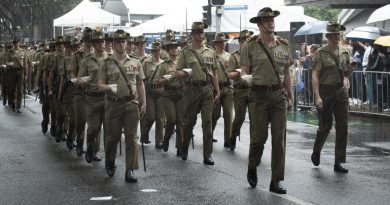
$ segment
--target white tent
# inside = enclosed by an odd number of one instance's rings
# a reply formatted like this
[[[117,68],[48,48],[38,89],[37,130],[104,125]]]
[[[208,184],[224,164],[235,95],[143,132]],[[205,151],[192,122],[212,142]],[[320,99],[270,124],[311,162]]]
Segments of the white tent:
[[[94,4],[88,0],[84,0],[70,11],[64,15],[56,19],[55,18],[53,23],[54,27],[65,27],[86,26],[97,26],[120,25],[120,16],[110,13],[99,8]]]
[[[258,29],[256,24],[249,23],[249,19],[257,15],[258,10],[265,6],[271,6],[273,9],[281,11],[281,15],[275,18],[276,29],[274,30],[281,32],[290,30],[290,22],[308,22],[317,21],[316,19],[305,15],[303,7],[299,6],[292,6],[274,5],[275,1],[270,4],[258,3],[257,1],[253,0],[242,1],[240,5],[244,4],[248,5],[248,10],[225,10],[221,19],[221,32],[237,32],[243,29],[249,29],[247,30],[257,31]],[[133,35],[140,35],[143,33],[158,33],[165,32],[166,29],[172,29],[179,32],[185,32],[186,26],[190,28],[192,22],[197,21],[201,21],[202,17],[202,4],[196,3],[198,4],[188,5],[176,6],[174,12],[169,12],[162,16],[127,30]],[[212,17],[213,21],[213,25],[205,31],[212,32],[216,32],[215,21],[216,17],[214,12]],[[234,4],[236,0],[225,1],[233,4],[225,4],[225,8]],[[187,7],[187,15],[185,13]]]

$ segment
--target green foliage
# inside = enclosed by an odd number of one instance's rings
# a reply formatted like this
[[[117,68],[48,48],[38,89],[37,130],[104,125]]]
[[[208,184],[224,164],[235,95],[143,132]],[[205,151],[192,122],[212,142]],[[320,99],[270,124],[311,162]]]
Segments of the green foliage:
[[[312,17],[322,21],[332,21],[337,22],[337,18],[341,10],[339,9],[331,9],[322,7],[310,6],[305,6],[304,9],[304,14]]]

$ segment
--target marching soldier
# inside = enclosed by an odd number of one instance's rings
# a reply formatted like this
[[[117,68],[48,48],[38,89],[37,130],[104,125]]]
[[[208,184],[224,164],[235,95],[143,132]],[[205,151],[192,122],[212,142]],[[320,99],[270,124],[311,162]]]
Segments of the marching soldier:
[[[88,56],[82,61],[78,75],[78,80],[76,84],[83,86],[85,90],[86,100],[85,98],[86,108],[86,117],[88,125],[87,134],[87,148],[85,158],[88,163],[91,163],[92,160],[97,161],[101,161],[101,158],[96,154],[99,150],[100,146],[96,146],[96,141],[100,141],[100,137],[99,133],[104,123],[104,93],[98,90],[98,72],[103,67],[104,61],[109,55],[105,52],[105,36],[103,32],[94,30],[92,34],[91,42],[94,49],[93,54]],[[89,78],[84,80],[80,78],[87,76]],[[106,130],[104,130],[104,135],[106,134]],[[105,136],[104,141],[105,143]]]
[[[76,137],[76,152],[78,156],[82,156],[83,152],[83,148],[85,133],[86,118],[85,101],[85,96],[83,87],[77,85],[74,89],[74,96],[73,101],[75,110],[74,113],[74,117]],[[80,69],[81,63],[83,59],[92,54],[93,50],[92,44],[90,42],[92,34],[92,29],[87,27],[84,28],[82,40],[84,45],[82,50],[75,52],[72,58],[72,78],[76,78]]]
[[[62,104],[63,114],[63,119],[59,119],[61,120],[65,126],[65,130],[67,130],[67,146],[69,150],[72,150],[74,146],[73,141],[75,133],[74,117],[73,94],[73,84],[70,79],[71,79],[71,62],[73,53],[72,48],[72,37],[68,36],[65,39],[65,53],[63,59],[63,66],[59,66],[62,68],[57,70],[59,74],[60,78],[59,88],[58,101]]]
[[[344,168],[341,164],[346,162],[346,153],[348,130],[348,111],[349,103],[347,89],[343,86],[344,79],[350,76],[356,66],[355,63],[350,61],[350,55],[348,49],[341,46],[339,46],[340,38],[340,32],[345,31],[345,27],[337,23],[329,22],[327,25],[325,35],[328,40],[326,45],[318,49],[313,58],[312,73],[312,82],[316,105],[318,109],[319,126],[311,157],[312,162],[317,167],[320,163],[320,153],[332,127],[333,115],[335,119],[336,135],[335,156],[334,171],[344,173],[348,173],[348,169]]]
[[[240,47],[240,49],[230,55],[228,64],[229,78],[234,80],[233,87],[234,107],[235,115],[232,126],[232,132],[230,140],[230,147],[231,151],[234,151],[236,147],[236,140],[237,136],[240,136],[240,130],[245,119],[246,112],[249,105],[248,98],[249,92],[248,85],[243,82],[240,78],[240,73],[238,69],[240,68],[240,51],[242,46],[250,35],[247,29],[240,32],[238,39]]]
[[[173,30],[169,29],[166,32],[164,44],[162,47],[162,49],[160,51],[160,55],[162,60],[167,61],[165,60],[169,60],[169,55],[166,48],[166,42],[171,42],[175,40],[175,32]]]
[[[61,36],[57,36],[56,41],[56,54],[53,59],[49,68],[48,89],[50,97],[53,103],[54,107],[56,111],[56,116],[55,120],[56,128],[55,138],[57,143],[65,139],[64,136],[65,132],[64,131],[64,123],[65,115],[62,103],[59,100],[59,95],[60,81],[61,77],[59,71],[64,69],[65,65],[65,37]]]
[[[188,43],[188,37],[186,35],[182,35],[181,37],[180,35],[179,50],[180,52],[183,48],[187,47]]]
[[[226,40],[224,33],[216,33],[214,41],[213,39],[217,61],[218,69],[217,71],[219,83],[220,96],[219,100],[215,102],[213,112],[212,122],[213,134],[215,129],[217,122],[221,115],[221,108],[223,109],[224,127],[224,147],[229,148],[231,134],[231,130],[233,118],[233,93],[231,83],[228,74],[228,62],[230,55],[229,53],[225,52]],[[214,136],[212,140],[217,141]]]
[[[138,159],[137,130],[140,117],[145,111],[145,90],[143,82],[144,74],[139,60],[126,54],[127,34],[122,30],[118,30],[113,34],[114,40],[114,54],[106,59],[101,70],[99,70],[99,78],[98,85],[100,90],[106,93],[105,100],[105,113],[109,132],[106,147],[106,171],[109,176],[113,177],[115,173],[115,161],[117,150],[117,144],[121,138],[122,128],[124,130],[126,145],[126,164],[125,181],[132,183],[138,182],[133,171],[138,169]]]
[[[56,128],[55,127],[55,111],[54,107],[50,107],[50,102],[48,94],[48,76],[49,72],[47,71],[49,67],[49,58],[55,50],[55,40],[53,37],[49,42],[49,46],[44,49],[45,53],[41,56],[39,61],[39,65],[37,69],[37,73],[35,81],[36,81],[35,86],[36,84],[39,88],[39,92],[41,93],[42,109],[42,113],[43,119],[41,123],[42,132],[45,133],[47,132],[49,120],[51,123],[50,133],[54,133]],[[33,90],[38,90],[38,88],[37,88]]]
[[[182,160],[186,160],[188,156],[188,149],[191,137],[192,137],[192,130],[196,123],[197,115],[200,111],[202,118],[203,140],[203,150],[204,164],[209,165],[214,165],[214,161],[211,156],[212,152],[212,114],[214,101],[219,99],[220,95],[217,72],[217,62],[214,50],[205,45],[204,29],[208,27],[208,25],[201,22],[193,22],[191,29],[192,43],[187,47],[183,49],[178,58],[176,75],[180,78],[185,79],[186,83],[184,89],[184,110],[185,110],[183,126],[184,132],[181,153]],[[212,86],[215,90],[215,96],[213,96]]]
[[[126,51],[128,55],[133,55],[135,53],[134,50],[135,49],[134,42],[134,38],[130,36],[129,32],[128,35],[127,42],[127,46],[126,50],[127,49]]]
[[[113,53],[113,39],[111,34],[106,33],[105,36],[105,51],[108,55],[112,55]]]
[[[160,59],[160,54],[161,46],[160,42],[153,42],[151,49],[152,54],[151,58],[147,58],[142,64],[142,70],[145,75],[146,89],[146,98],[147,106],[146,112],[141,121],[141,141],[146,144],[150,144],[149,136],[149,132],[154,122],[156,122],[155,131],[155,147],[158,149],[162,149],[162,144],[164,128],[164,118],[165,118],[163,102],[161,97],[163,93],[163,89],[162,86],[154,82],[156,78],[156,73],[158,69],[160,64],[164,61]]]
[[[176,67],[178,52],[178,43],[174,41],[166,41],[166,48],[170,58],[171,59],[167,60],[160,64],[159,68],[156,73],[155,82],[163,86],[164,90],[162,98],[166,118],[166,122],[164,138],[162,146],[164,151],[167,152],[169,148],[169,141],[176,128],[176,140],[177,156],[181,156],[181,152],[180,150],[182,146],[183,128],[182,126],[184,113],[183,88],[183,83],[181,79],[176,78],[175,71],[176,73]]]
[[[273,19],[281,13],[266,6],[258,12],[257,16],[250,19],[250,23],[256,23],[261,33],[249,39],[243,46],[241,50],[241,63],[243,75],[251,73],[253,77],[253,83],[249,97],[250,129],[250,142],[248,172],[247,177],[249,184],[254,188],[257,184],[257,167],[260,163],[266,141],[268,137],[268,125],[271,124],[272,145],[271,166],[272,174],[270,186],[270,191],[281,194],[286,194],[286,190],[280,183],[284,178],[285,150],[285,136],[287,116],[287,108],[291,106],[292,97],[293,98],[289,71],[289,67],[292,63],[289,46],[286,40],[282,39],[274,34],[275,24]]]
[[[79,39],[77,38],[73,38],[71,42],[71,48],[73,52],[74,53],[79,52],[81,48],[81,43]]]
[[[13,49],[8,53],[6,61],[9,68],[7,75],[8,81],[8,88],[7,92],[8,96],[8,100],[11,105],[12,109],[18,113],[22,113],[21,109],[22,99],[24,88],[24,83],[26,79],[27,75],[27,58],[26,51],[20,48],[20,42],[18,38],[13,39]]]
[[[7,77],[6,62],[6,58],[8,50],[8,47],[6,51],[6,46],[2,43],[1,42],[0,49],[0,63],[1,81],[1,92],[3,100],[3,105],[5,106],[7,102],[7,82]]]
[[[144,35],[141,35],[137,37],[135,41],[136,48],[136,52],[134,52],[135,57],[136,57],[140,60],[141,64],[148,58],[151,56],[145,53],[145,48],[147,40]]]

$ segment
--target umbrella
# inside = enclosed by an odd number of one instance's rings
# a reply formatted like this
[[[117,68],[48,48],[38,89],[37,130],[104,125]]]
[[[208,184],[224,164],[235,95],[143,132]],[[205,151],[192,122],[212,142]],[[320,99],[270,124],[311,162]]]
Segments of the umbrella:
[[[379,36],[390,35],[390,32],[384,30],[376,27],[366,26],[361,26],[363,27],[358,27],[354,29],[344,36],[348,39],[355,41],[363,41],[372,40],[372,41],[378,38]]]
[[[293,35],[296,36],[309,35],[316,34],[320,34],[325,32],[326,28],[328,22],[324,21],[320,21],[316,22],[311,22],[304,25]]]
[[[383,46],[390,47],[390,36],[382,36],[378,38],[377,38],[374,43],[375,44]]]
[[[387,5],[386,5],[377,9],[371,14],[366,23],[368,24],[371,23],[380,21],[384,21],[390,19],[390,4],[389,4]]]

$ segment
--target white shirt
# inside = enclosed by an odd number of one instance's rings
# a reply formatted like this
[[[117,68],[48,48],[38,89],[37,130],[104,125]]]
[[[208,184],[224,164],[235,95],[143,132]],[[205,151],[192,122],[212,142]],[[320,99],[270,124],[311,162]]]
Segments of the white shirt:
[[[367,47],[366,45],[365,50],[362,62],[362,66],[365,67],[368,65],[369,54],[370,56],[373,50],[372,46],[370,45],[368,46]]]

